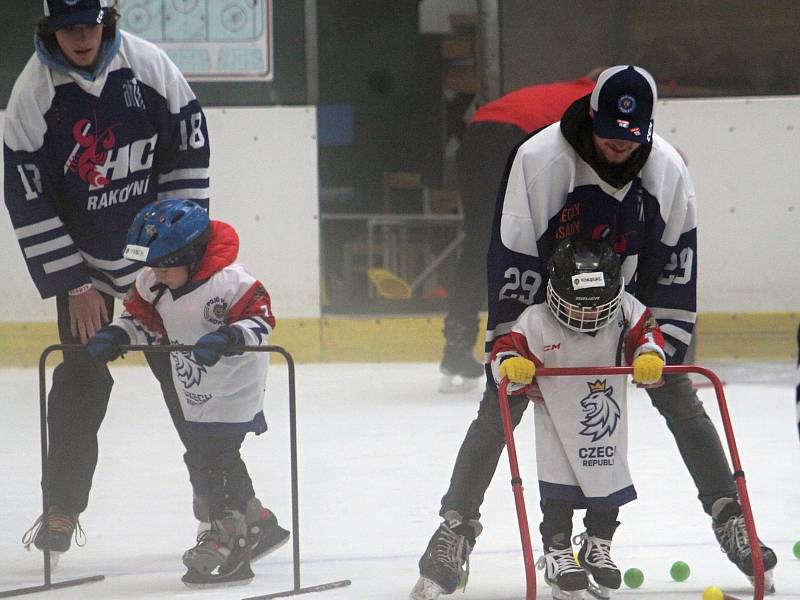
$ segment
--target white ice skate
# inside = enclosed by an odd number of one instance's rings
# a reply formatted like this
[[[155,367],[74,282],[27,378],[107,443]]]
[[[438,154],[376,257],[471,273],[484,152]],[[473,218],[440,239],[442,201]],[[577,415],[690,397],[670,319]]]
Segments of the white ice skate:
[[[450,394],[467,392],[475,389],[483,378],[483,374],[475,378],[468,378],[461,375],[453,374],[443,374],[440,383],[438,390],[441,393]]]
[[[433,581],[425,577],[420,577],[409,595],[409,600],[437,600],[444,592],[443,588]]]

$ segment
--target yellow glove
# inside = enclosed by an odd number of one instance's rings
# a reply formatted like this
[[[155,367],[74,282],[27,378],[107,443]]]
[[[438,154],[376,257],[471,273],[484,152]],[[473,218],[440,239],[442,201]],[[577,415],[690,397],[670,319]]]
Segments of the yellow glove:
[[[633,381],[639,384],[648,385],[656,383],[661,379],[664,362],[662,358],[655,352],[646,352],[636,357],[633,362]]]
[[[510,382],[522,384],[528,384],[532,382],[535,372],[535,366],[533,362],[525,358],[518,356],[506,359],[499,365],[499,373],[501,377],[507,378]]]

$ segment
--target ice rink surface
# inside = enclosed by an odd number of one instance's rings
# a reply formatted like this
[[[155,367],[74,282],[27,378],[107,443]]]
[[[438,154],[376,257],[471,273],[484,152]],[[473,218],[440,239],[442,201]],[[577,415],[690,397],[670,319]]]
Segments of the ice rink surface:
[[[350,587],[302,596],[311,600],[404,600],[417,577],[417,561],[438,521],[439,499],[445,491],[456,452],[477,407],[481,391],[450,395],[437,394],[438,368],[434,363],[412,364],[314,364],[297,366],[300,496],[301,584],[310,586],[343,579],[353,580]],[[65,554],[52,581],[104,574],[105,581],[24,597],[70,599],[153,599],[180,598],[237,599],[293,589],[291,543],[254,565],[256,576],[250,585],[197,591],[182,586],[181,552],[193,545],[196,526],[191,512],[191,493],[181,456],[182,450],[153,378],[145,367],[114,367],[115,387],[100,437],[100,457],[88,510],[81,517],[88,543]],[[752,588],[721,553],[670,434],[645,394],[630,388],[630,462],[639,499],[623,507],[612,551],[620,568],[639,567],[646,577],[641,589],[621,589],[614,598],[700,599],[703,588],[714,585],[739,598],[753,598]],[[775,600],[800,598],[800,561],[792,556],[792,545],[800,539],[800,446],[796,429],[794,396],[795,368],[791,363],[710,365],[726,383],[726,393],[759,535],[778,552]],[[0,591],[41,584],[42,554],[24,550],[19,538],[38,516],[41,505],[37,375],[33,369],[0,370],[5,389],[0,426],[0,523]],[[466,600],[523,600],[524,572],[506,454],[482,506],[484,531],[471,558],[469,585],[451,597]],[[258,496],[273,509],[284,526],[291,527],[287,371],[282,358],[273,357],[265,409],[270,430],[260,437],[248,436],[244,453]],[[539,518],[533,438],[533,416],[530,410],[515,433],[536,557],[542,553],[536,530]],[[678,584],[668,576],[671,563],[685,560],[692,569],[690,579]],[[719,414],[713,389],[699,390],[708,411],[719,428]],[[539,574],[539,599],[551,597]],[[583,529],[576,516],[575,533]]]

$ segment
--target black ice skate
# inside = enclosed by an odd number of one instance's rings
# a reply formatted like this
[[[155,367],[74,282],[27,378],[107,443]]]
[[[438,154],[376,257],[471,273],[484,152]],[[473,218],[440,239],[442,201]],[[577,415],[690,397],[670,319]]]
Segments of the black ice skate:
[[[246,518],[247,526],[247,543],[250,549],[251,556],[250,561],[254,562],[273,552],[282,546],[289,540],[290,532],[280,526],[274,514],[268,509],[261,507],[259,502],[258,509],[251,512],[249,505]]]
[[[611,598],[612,591],[621,588],[621,572],[610,556],[610,547],[611,541],[588,535],[588,533],[584,532],[574,538],[574,543],[581,545],[578,555],[578,563],[590,575],[588,589],[589,593],[595,597],[604,600]]]
[[[251,557],[246,535],[246,526],[244,517],[239,511],[226,511],[225,518],[212,521],[210,529],[203,531],[198,535],[196,545],[183,554],[183,562],[188,570],[182,578],[183,583],[192,588],[228,584],[240,584],[249,583],[254,576],[249,563]]]
[[[409,600],[435,600],[442,594],[452,594],[457,588],[465,588],[469,573],[469,556],[475,544],[476,537],[481,533],[482,527],[476,519],[465,523],[460,514],[455,511],[447,511],[444,516],[444,521],[433,535],[424,554],[419,560],[420,577],[410,594]]]
[[[712,526],[716,537],[721,549],[728,557],[748,578],[753,584],[754,578],[750,544],[740,506],[737,500],[730,498],[720,498],[712,505]],[[775,593],[773,570],[777,562],[777,558],[773,550],[758,540],[762,556],[764,570],[765,592],[770,593]]]
[[[443,357],[439,368],[443,376],[438,390],[443,393],[453,393],[467,391],[474,389],[485,372],[483,365],[476,360],[473,353],[473,348],[478,329],[477,322],[468,326],[447,319],[444,331],[446,340]]]
[[[26,531],[22,538],[22,542],[28,551],[31,545],[42,551],[50,549],[51,570],[55,570],[61,555],[69,549],[73,535],[77,546],[83,546],[85,542],[85,535],[79,521],[79,515],[67,513],[59,507],[54,505],[49,507],[47,519],[41,514],[30,529]]]
[[[583,592],[588,589],[588,579],[586,573],[576,562],[572,547],[566,534],[561,533],[554,536],[545,549],[545,553],[537,562],[537,568],[544,570],[545,581],[551,586],[552,596],[555,600],[580,600],[584,598]]]

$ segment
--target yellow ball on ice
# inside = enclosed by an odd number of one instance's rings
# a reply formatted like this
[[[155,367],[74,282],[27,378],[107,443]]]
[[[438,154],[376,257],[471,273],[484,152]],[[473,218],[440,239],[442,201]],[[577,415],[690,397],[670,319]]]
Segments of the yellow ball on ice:
[[[710,586],[705,589],[702,596],[702,600],[724,600],[724,595],[721,589],[715,586]]]

